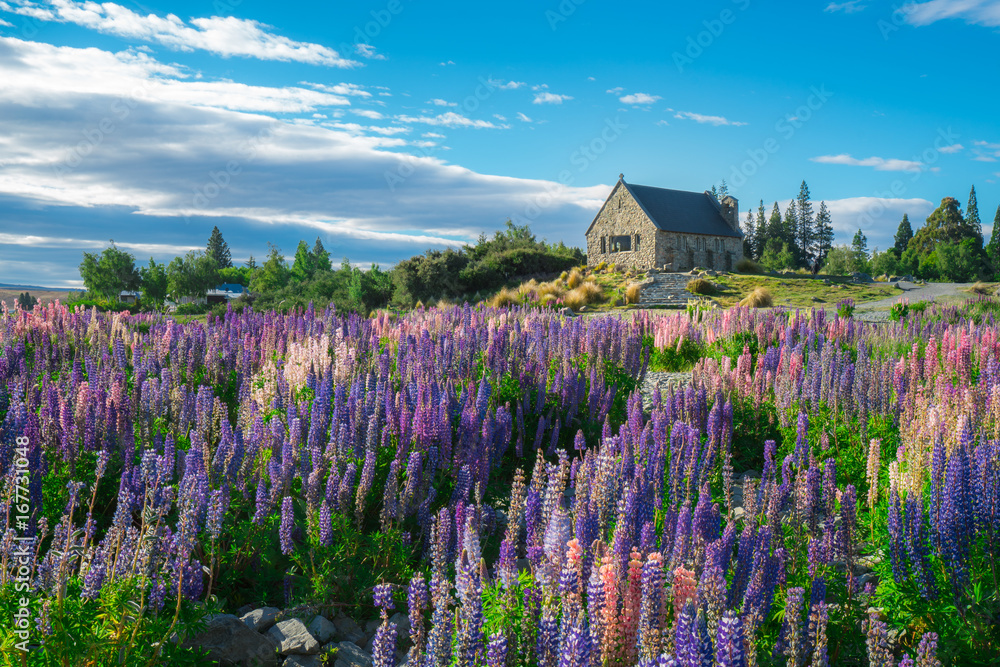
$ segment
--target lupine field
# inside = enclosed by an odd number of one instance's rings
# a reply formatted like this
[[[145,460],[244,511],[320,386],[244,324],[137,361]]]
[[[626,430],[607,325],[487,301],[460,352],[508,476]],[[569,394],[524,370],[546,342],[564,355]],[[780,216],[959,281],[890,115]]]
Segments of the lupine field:
[[[383,618],[373,648],[374,667],[396,667],[395,649],[406,644],[409,667],[461,665],[572,667],[814,665],[1000,665],[1000,606],[995,555],[1000,537],[1000,326],[993,319],[1000,303],[982,300],[951,308],[935,307],[890,323],[870,324],[820,311],[644,312],[633,319],[564,317],[552,311],[461,307],[368,318],[309,310],[287,315],[244,312],[182,325],[164,316],[103,313],[54,305],[0,316],[0,460],[4,525],[0,555],[0,648],[8,665],[199,665],[198,653],[170,639],[214,613],[257,602]],[[642,397],[648,371],[692,369],[691,384]],[[24,598],[30,610],[30,652],[21,653],[16,618]],[[405,637],[387,620],[390,609],[410,616]]]

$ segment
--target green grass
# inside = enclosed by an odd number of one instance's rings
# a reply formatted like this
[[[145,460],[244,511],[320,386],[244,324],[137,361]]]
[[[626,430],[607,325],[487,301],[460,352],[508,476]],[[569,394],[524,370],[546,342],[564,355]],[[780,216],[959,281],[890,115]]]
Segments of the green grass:
[[[834,282],[828,283],[805,275],[801,277],[785,276],[721,275],[713,280],[719,287],[719,294],[712,299],[721,306],[726,307],[734,306],[748,294],[758,287],[768,288],[774,296],[775,306],[804,307],[812,307],[828,305],[833,306],[842,299],[851,298],[858,304],[899,295],[899,289],[883,283],[866,283]]]

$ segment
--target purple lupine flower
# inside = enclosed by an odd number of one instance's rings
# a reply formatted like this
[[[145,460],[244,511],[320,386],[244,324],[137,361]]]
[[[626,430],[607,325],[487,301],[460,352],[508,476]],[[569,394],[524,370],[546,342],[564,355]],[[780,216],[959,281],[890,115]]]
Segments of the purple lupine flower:
[[[905,546],[904,524],[902,518],[902,509],[896,485],[892,484],[890,490],[887,515],[887,526],[890,539],[889,544],[889,554],[894,580],[901,584],[906,578],[905,564],[903,558]]]
[[[915,661],[916,667],[941,667],[941,662],[936,658],[937,649],[938,635],[932,632],[928,632],[923,635],[917,649]]]
[[[784,654],[788,659],[788,665],[799,665],[803,652],[802,617],[804,606],[804,589],[800,587],[788,588],[786,595],[786,603],[782,634],[784,646]]]
[[[407,601],[410,625],[410,638],[413,647],[410,654],[416,666],[416,658],[423,651],[425,639],[424,610],[428,608],[430,600],[426,582],[422,574],[418,574],[411,579],[407,592]]]
[[[863,624],[866,635],[866,645],[870,667],[893,667],[894,662],[888,636],[888,626],[872,612]]]
[[[675,633],[675,649],[678,662],[684,667],[700,667],[700,651],[699,640],[696,625],[696,615],[695,608],[692,602],[688,602],[684,607],[677,621]]]
[[[206,529],[212,541],[218,541],[222,530],[222,523],[229,504],[229,495],[227,486],[211,492],[206,522]]]
[[[809,618],[809,633],[810,643],[812,647],[812,660],[811,664],[816,667],[827,667],[829,663],[828,660],[828,648],[826,632],[828,621],[828,611],[825,603],[820,602],[813,606]]]
[[[640,615],[638,633],[639,654],[650,659],[660,654],[660,646],[659,623],[663,608],[662,596],[663,590],[663,560],[661,554],[655,552],[650,554],[642,567],[641,596]]]
[[[487,667],[505,667],[506,663],[508,646],[507,639],[505,635],[501,630],[489,636],[487,648]]]
[[[725,612],[719,620],[717,641],[715,658],[719,667],[745,667],[744,636],[741,619],[736,613],[730,610]]]
[[[294,523],[294,517],[292,500],[290,496],[285,496],[282,502],[279,536],[281,552],[286,556],[291,555],[294,549],[292,538],[292,531]]]
[[[915,497],[908,497],[906,503],[905,528],[905,544],[909,567],[916,581],[918,589],[925,599],[935,599],[937,595],[937,589],[931,567],[926,524],[923,512],[923,500]]]
[[[374,603],[381,611],[383,615],[387,617],[389,611],[394,610],[393,589],[392,584],[379,584],[374,587],[373,595]]]
[[[319,528],[320,544],[324,546],[331,546],[333,543],[333,537],[332,516],[330,507],[325,498],[320,507],[319,516]]]
[[[397,637],[397,627],[395,623],[384,621],[377,630],[375,636],[372,641],[372,667],[395,667],[395,652]]]

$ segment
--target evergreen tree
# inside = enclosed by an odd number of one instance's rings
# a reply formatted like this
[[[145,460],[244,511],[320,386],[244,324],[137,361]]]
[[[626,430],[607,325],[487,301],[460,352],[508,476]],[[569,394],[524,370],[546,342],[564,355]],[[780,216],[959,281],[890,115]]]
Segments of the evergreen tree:
[[[813,212],[808,185],[803,180],[800,186],[800,191],[796,201],[797,222],[796,231],[796,243],[798,244],[800,253],[799,258],[801,265],[808,265],[811,257],[815,233],[814,227]]]
[[[969,235],[958,201],[952,197],[945,197],[938,208],[927,218],[926,222],[915,234],[910,244],[915,248],[921,257],[928,255],[936,250],[940,243],[958,244]]]
[[[316,271],[328,271],[332,270],[332,265],[330,260],[330,256],[323,245],[319,237],[318,236],[312,250],[313,259]]]
[[[716,202],[720,200],[718,192],[716,187],[713,183],[711,190],[710,191],[711,196],[716,199]]]
[[[977,199],[974,184],[970,192],[965,218],[965,223],[972,233],[982,238],[982,227],[978,209]]]
[[[246,269],[251,273],[257,269],[257,265],[254,257],[251,254],[249,258],[245,265]]]
[[[304,240],[300,240],[295,253],[293,265],[291,269],[291,278],[298,282],[304,282],[312,278],[316,270],[316,265],[315,258]]]
[[[773,206],[767,225],[767,233],[759,252],[763,253],[764,248],[763,246],[769,238],[780,238],[782,231],[782,217],[778,203],[774,202]]]
[[[743,231],[744,233],[743,248],[744,256],[751,258],[754,256],[754,248],[756,244],[756,235],[755,220],[752,211],[748,211]]]
[[[1000,206],[998,206],[993,225],[990,242],[987,246],[986,251],[992,265],[992,270],[995,279],[996,274],[1000,273]]]
[[[819,211],[817,215],[815,224],[817,257],[822,263],[832,247],[834,236],[832,225],[832,219],[824,200],[821,202]]]
[[[764,243],[766,242],[766,213],[762,198],[758,206],[757,217],[755,227],[756,236],[753,249],[753,255],[751,259],[758,260],[763,250]]]
[[[898,257],[902,257],[903,252],[905,252],[908,246],[910,241],[913,237],[913,231],[910,223],[908,219],[908,215],[904,213],[903,218],[898,227],[894,239],[894,245],[893,249]]]
[[[717,198],[720,202],[729,196],[728,187],[726,183],[725,179],[723,179],[719,188]]]
[[[218,226],[214,226],[206,246],[206,254],[214,259],[219,269],[232,267],[231,254],[228,245],[223,238]]]
[[[859,227],[852,241],[852,250],[855,258],[854,263],[855,271],[862,271],[866,268],[869,258],[867,239],[862,230]]]
[[[798,224],[798,217],[796,207],[796,201],[792,200],[786,210],[784,218],[782,222],[780,238],[784,244],[788,246],[788,250],[791,251],[797,263],[801,257],[801,249],[798,244],[797,228]]]

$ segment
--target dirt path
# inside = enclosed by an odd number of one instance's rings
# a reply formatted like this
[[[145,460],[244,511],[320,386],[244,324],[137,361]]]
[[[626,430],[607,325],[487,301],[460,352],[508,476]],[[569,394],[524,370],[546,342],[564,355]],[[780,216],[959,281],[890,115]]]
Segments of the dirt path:
[[[899,287],[904,291],[900,295],[878,300],[861,303],[857,305],[857,311],[888,308],[903,299],[907,299],[911,304],[920,301],[943,301],[953,299],[965,299],[971,296],[969,292],[965,291],[969,284],[962,283],[928,283],[924,285],[907,282],[899,282]]]

